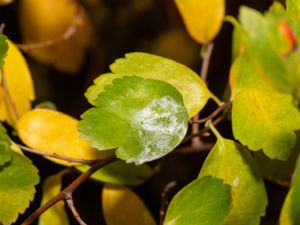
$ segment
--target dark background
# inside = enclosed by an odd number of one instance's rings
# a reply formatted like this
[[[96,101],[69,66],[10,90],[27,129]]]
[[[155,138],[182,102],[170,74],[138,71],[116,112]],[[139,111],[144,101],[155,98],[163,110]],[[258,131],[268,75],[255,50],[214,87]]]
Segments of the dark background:
[[[60,72],[51,67],[45,66],[26,56],[32,73],[35,85],[37,98],[34,105],[44,101],[51,101],[57,106],[58,110],[79,118],[80,114],[90,107],[83,95],[86,89],[91,85],[94,78],[103,73],[108,72],[108,67],[115,59],[123,57],[125,53],[135,51],[143,51],[153,53],[172,58],[187,65],[196,71],[200,71],[201,60],[199,56],[200,46],[191,39],[186,33],[184,27],[173,0],[87,0],[85,6],[94,23],[95,29],[94,42],[87,55],[84,65],[79,73],[72,76]],[[157,174],[141,186],[133,188],[137,194],[143,199],[155,218],[159,220],[160,195],[165,185],[174,179],[178,184],[169,194],[170,198],[186,184],[196,178],[207,154],[207,152],[181,155],[173,155],[164,159],[161,172]],[[208,77],[209,89],[221,99],[227,82],[231,61],[231,45],[232,25],[225,23],[215,41],[215,46],[210,65]],[[83,218],[90,225],[104,224],[101,214],[101,184],[89,181],[82,185],[75,193],[75,203]],[[4,33],[14,42],[21,43],[19,24],[18,9],[18,0],[12,4],[0,8],[0,22],[6,24]],[[273,183],[266,182],[269,195],[269,205],[266,217],[262,220],[262,224],[276,224],[282,203],[287,190]],[[270,0],[228,0],[226,13],[237,17],[239,7],[246,4],[263,12],[273,2]],[[40,157],[29,155],[39,169],[41,177],[41,183],[48,175],[60,171],[61,167]],[[29,210],[15,223],[18,224],[39,206],[41,194],[41,184],[37,188],[37,195]],[[225,121],[217,127],[225,137],[232,138],[230,123]],[[65,177],[64,181],[66,185],[75,178],[78,174],[70,174]],[[209,104],[204,110],[202,115],[209,114],[215,105]],[[72,216],[70,216],[71,224],[76,224]],[[141,1],[146,1],[141,5]]]

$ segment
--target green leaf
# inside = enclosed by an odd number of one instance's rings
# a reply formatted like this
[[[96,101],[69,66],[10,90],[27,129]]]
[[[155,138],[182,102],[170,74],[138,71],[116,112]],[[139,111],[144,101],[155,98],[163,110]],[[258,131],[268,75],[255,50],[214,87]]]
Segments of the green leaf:
[[[102,194],[102,205],[104,217],[107,225],[156,225],[156,224],[151,214],[145,205],[139,197],[127,187],[114,185],[108,185],[106,184],[103,189]]]
[[[213,0],[209,1],[205,0],[174,0],[183,18],[186,27],[190,34],[195,40],[201,44],[206,44],[210,42],[218,33],[220,29],[222,24],[225,11],[225,0]]]
[[[248,63],[248,58],[241,56],[235,62],[231,70],[230,79],[232,91],[233,104],[232,113],[232,124],[234,137],[240,141],[244,145],[248,146],[249,149],[256,151],[262,149],[267,156],[272,159],[287,160],[291,153],[291,149],[295,146],[296,140],[296,135],[294,131],[300,129],[300,115],[298,110],[294,104],[292,95],[279,92],[270,86],[259,77]]]
[[[7,135],[4,127],[0,123],[0,168],[6,163],[12,160],[11,151],[11,147],[12,143]]]
[[[217,142],[209,154],[200,172],[199,178],[209,175],[224,180],[225,183],[231,185],[232,199],[232,204],[233,206],[224,224],[229,225],[243,224],[244,225],[258,225],[260,221],[260,217],[264,215],[267,204],[267,196],[262,176],[259,171],[254,160],[250,154],[244,147],[233,141],[224,138],[213,128],[214,132],[217,137]]]
[[[296,146],[291,150],[291,154],[287,160],[283,161],[275,159],[271,159],[265,155],[262,151],[255,152],[254,154],[255,160],[258,165],[260,168],[260,170],[263,174],[263,176],[275,181],[285,180],[289,178],[293,173],[295,169],[297,160],[300,150],[300,136],[299,132],[296,132],[297,138]]]
[[[79,122],[78,128],[83,138],[91,141],[92,146],[100,150],[112,149],[117,148],[116,153],[118,158],[125,160],[128,164],[132,162],[139,164],[159,158],[169,153],[181,142],[185,135],[187,130],[187,113],[184,107],[181,94],[173,87],[162,81],[141,78],[139,77],[124,77],[119,79],[114,79],[113,84],[105,87],[106,91],[100,94],[94,102],[97,107],[89,110],[82,115],[83,120]]]
[[[35,189],[34,187],[39,181],[38,172],[36,168],[31,164],[31,161],[24,156],[19,154],[20,153],[11,152],[12,160],[4,166],[1,166],[0,175],[0,223],[6,225],[10,224],[16,220],[19,213],[24,213],[25,209],[29,206],[30,201],[32,201],[35,193]]]
[[[8,45],[6,41],[7,37],[1,34],[0,35],[0,70],[3,67],[4,63],[4,58],[6,57],[8,49]]]
[[[129,53],[123,58],[117,60],[110,67],[113,74],[103,74],[94,81],[95,85],[90,87],[87,92],[86,96],[90,103],[94,105],[94,101],[98,95],[100,93],[104,91],[104,86],[111,83],[113,79],[125,76],[136,76],[164,81],[172,85],[182,94],[185,107],[186,107],[190,118],[191,117],[198,113],[204,106],[210,97],[219,103],[219,101],[207,88],[207,87],[203,80],[194,72],[185,66],[172,60],[157,56],[145,53]]]
[[[282,209],[280,217],[280,225],[299,225],[300,223],[300,207],[299,209],[300,201],[300,158],[298,158],[298,161],[293,180],[292,186],[287,196]]]
[[[207,176],[199,179],[197,179],[186,186],[179,192],[176,195],[172,200],[169,206],[167,211],[165,220],[163,224],[166,225],[223,225],[226,217],[231,207],[231,201],[230,186],[224,183],[219,179]]]
[[[138,185],[142,183],[147,179],[152,176],[155,172],[153,169],[146,164],[141,164],[143,165],[136,166],[132,164],[128,164],[123,161],[116,161],[102,168],[92,175],[91,178],[101,182],[113,184],[124,185],[134,185],[132,186]],[[75,168],[79,170],[79,171],[84,172],[90,168],[89,166],[83,165],[84,166],[79,166]]]
[[[65,203],[64,201],[60,201],[55,204],[55,205],[51,207],[39,217],[39,220],[38,225],[69,225],[69,222],[67,214],[65,208]],[[62,171],[54,175],[47,177],[43,185],[43,194],[41,202],[41,205],[45,204],[46,202],[61,192],[62,184],[62,177],[66,172],[67,171]]]
[[[284,9],[279,3],[275,3],[265,15],[260,14],[259,12],[243,6],[240,11],[240,18],[242,26],[246,32],[248,37],[246,43],[246,53],[250,56],[248,62],[255,68],[256,72],[278,90],[299,95],[300,89],[297,87],[300,79],[299,75],[300,68],[298,64],[300,56],[300,51],[296,49],[296,44],[295,33],[292,26],[291,21]]]

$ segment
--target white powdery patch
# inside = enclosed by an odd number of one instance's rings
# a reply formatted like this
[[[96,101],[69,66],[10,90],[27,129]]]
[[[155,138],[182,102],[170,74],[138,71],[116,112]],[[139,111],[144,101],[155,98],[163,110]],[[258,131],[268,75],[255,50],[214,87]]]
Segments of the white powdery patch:
[[[187,114],[185,108],[181,105],[168,96],[165,96],[161,98],[154,100],[148,104],[145,108],[134,116],[134,123],[133,125],[137,131],[140,140],[143,147],[143,151],[134,160],[136,164],[140,164],[146,161],[153,160],[165,155],[171,151],[180,143],[182,139],[185,135],[187,130]]]

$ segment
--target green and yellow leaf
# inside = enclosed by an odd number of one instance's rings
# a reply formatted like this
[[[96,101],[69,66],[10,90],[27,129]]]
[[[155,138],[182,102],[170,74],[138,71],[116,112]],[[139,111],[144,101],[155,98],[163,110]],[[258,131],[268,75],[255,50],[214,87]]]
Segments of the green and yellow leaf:
[[[213,129],[217,136],[217,142],[209,154],[202,168],[199,176],[200,178],[209,175],[224,180],[225,183],[231,185],[232,203],[232,208],[229,213],[224,224],[229,225],[241,224],[246,225],[258,225],[260,222],[261,216],[264,216],[267,204],[267,195],[262,176],[254,160],[249,152],[244,147],[233,141],[224,138],[214,129]]]
[[[100,152],[90,146],[88,141],[81,139],[77,127],[78,121],[70,116],[57,111],[46,109],[35,109],[22,116],[17,125],[18,135],[25,144],[34,149],[49,153],[55,153],[59,155],[65,156],[78,159],[85,159],[87,160],[104,158],[110,154],[106,152]],[[57,163],[68,166],[79,165],[78,163],[71,163],[58,159],[48,157],[48,159]]]
[[[137,77],[124,77],[119,79],[115,79],[112,84],[105,87],[105,92],[102,92],[94,101],[96,107],[89,110],[82,115],[82,119],[78,126],[82,137],[90,141],[94,147],[100,150],[115,149],[117,157],[124,160],[128,163],[140,164],[157,159],[171,152],[183,139],[187,131],[187,124],[188,118],[181,94],[172,86],[162,81]]]

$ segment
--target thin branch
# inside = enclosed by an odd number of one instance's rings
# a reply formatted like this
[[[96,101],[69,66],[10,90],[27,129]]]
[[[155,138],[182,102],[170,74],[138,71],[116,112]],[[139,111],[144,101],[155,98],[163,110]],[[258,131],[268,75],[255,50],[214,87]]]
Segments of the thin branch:
[[[14,116],[12,116],[13,120],[15,121],[19,119],[20,117],[20,115],[18,111],[15,103],[11,95],[8,85],[7,85],[5,73],[3,67],[1,70],[2,77],[1,75],[1,86],[3,87],[5,94],[6,95],[9,102],[10,107],[11,106]]]
[[[205,52],[203,56],[202,64],[201,68],[200,75],[204,82],[207,83],[207,77],[209,65],[211,57],[213,51],[214,45],[213,43],[210,43],[205,46],[204,45],[205,51]],[[195,134],[199,132],[199,126],[196,122],[195,124],[194,122],[199,120],[200,116],[199,113],[192,118],[193,123],[192,126],[192,134]],[[191,146],[194,148],[201,145],[202,143],[200,136],[195,136],[192,140]]]
[[[170,190],[176,186],[176,182],[174,181],[172,181],[168,183],[165,187],[162,193],[161,194],[161,206],[159,214],[160,214],[160,223],[158,224],[162,225],[164,221],[167,208],[167,207],[169,204],[168,198],[167,195]]]
[[[80,1],[76,0],[74,2],[75,5],[76,3],[76,14],[73,21],[66,29],[62,35],[57,37],[53,39],[49,39],[41,42],[36,43],[22,44],[16,44],[17,47],[25,52],[33,49],[37,49],[44,48],[55,45],[61,42],[69,40],[70,38],[76,34],[77,30],[77,28],[83,24],[82,13],[80,5]]]
[[[206,44],[208,45],[204,47],[206,48],[205,50],[205,54],[204,52],[203,58],[201,70],[200,75],[203,80],[207,83],[207,78],[209,65],[211,57],[214,47],[214,43],[208,43],[210,44]]]
[[[83,159],[79,159],[66,156],[61,155],[54,153],[45,152],[38,150],[27,147],[20,144],[17,144],[18,147],[27,152],[29,152],[38,155],[54,158],[66,161],[71,163],[71,162],[75,163],[79,163],[83,164],[90,165],[94,164],[97,160],[98,159],[91,160]]]
[[[0,26],[0,34],[4,34],[3,33],[5,27],[5,24],[3,23],[1,23]]]
[[[96,161],[90,169],[83,173],[61,192],[52,198],[34,212],[20,225],[29,225],[33,223],[36,219],[48,209],[55,204],[60,201],[65,199],[66,200],[70,198],[75,190],[84,182],[94,173],[101,168],[115,161],[117,159],[115,158],[109,158],[107,159]]]
[[[191,140],[195,137],[200,136],[209,131],[211,129],[207,126],[205,127],[197,133],[186,136],[185,139],[183,139],[182,143],[184,143]],[[223,115],[219,117],[213,121],[212,122],[211,124],[215,126],[216,125],[220,123],[226,116],[226,114],[223,114]]]
[[[67,199],[66,200],[67,204],[71,211],[73,215],[77,221],[80,225],[87,225],[81,218],[77,210],[76,209],[74,204],[72,195],[69,195],[71,196]]]
[[[214,111],[207,117],[199,120],[197,121],[192,121],[192,123],[205,123],[210,120],[214,119],[217,115],[223,111],[223,110],[228,108],[231,107],[231,103],[230,101],[228,102],[224,102]]]

